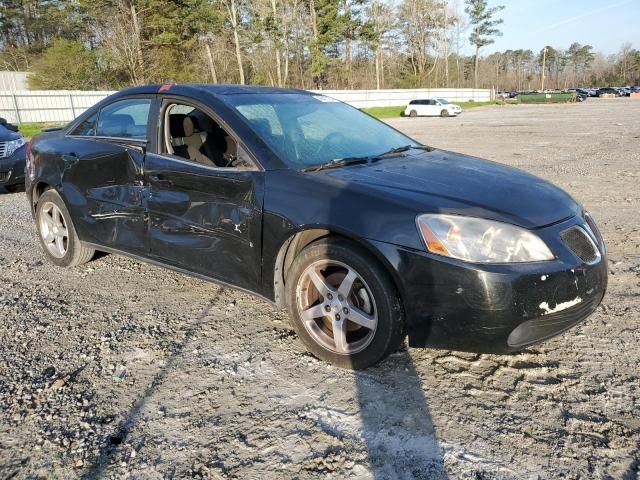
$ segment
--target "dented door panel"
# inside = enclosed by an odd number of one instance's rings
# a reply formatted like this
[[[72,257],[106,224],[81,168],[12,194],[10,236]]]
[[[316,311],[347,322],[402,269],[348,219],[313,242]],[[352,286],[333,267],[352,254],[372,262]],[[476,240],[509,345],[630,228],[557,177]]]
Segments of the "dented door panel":
[[[145,168],[145,176],[149,191],[147,200],[150,246],[150,255],[162,262],[190,270],[246,289],[260,290],[261,219],[264,180],[262,172],[250,172],[231,169],[219,169],[156,154],[148,154]]]
[[[138,142],[120,143],[95,139],[75,138],[66,142],[68,146],[62,174],[63,191],[75,209],[76,227],[81,239],[92,242],[138,253],[144,253],[147,249],[143,183],[144,149]],[[82,199],[82,202],[74,202],[73,198]]]

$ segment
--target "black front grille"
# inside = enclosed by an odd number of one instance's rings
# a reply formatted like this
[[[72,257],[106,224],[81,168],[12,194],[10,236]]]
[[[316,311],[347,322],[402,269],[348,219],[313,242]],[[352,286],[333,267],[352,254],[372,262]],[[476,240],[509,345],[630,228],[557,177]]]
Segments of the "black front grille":
[[[509,346],[513,348],[520,348],[529,344],[536,343],[561,333],[587,318],[596,309],[603,297],[603,293],[599,293],[591,298],[584,301],[578,305],[559,312],[541,316],[541,317],[523,322],[515,329],[510,334],[507,341]]]
[[[592,263],[596,261],[600,258],[600,254],[593,240],[589,236],[585,229],[579,226],[574,226],[560,233],[560,236],[567,246],[585,263]]]
[[[11,173],[11,171],[0,171],[0,182],[3,182],[8,180]]]

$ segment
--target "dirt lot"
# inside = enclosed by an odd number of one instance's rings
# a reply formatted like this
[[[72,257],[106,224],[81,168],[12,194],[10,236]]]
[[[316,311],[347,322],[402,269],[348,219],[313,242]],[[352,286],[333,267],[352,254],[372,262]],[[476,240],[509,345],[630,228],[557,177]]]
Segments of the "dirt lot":
[[[286,315],[263,301],[211,284],[111,255],[70,271],[49,267],[41,253],[23,194],[0,195],[0,478],[162,478],[167,477],[265,479],[298,478],[465,478],[474,479],[584,478],[640,479],[640,99],[589,100],[585,104],[475,108],[458,118],[398,119],[390,123],[428,144],[485,157],[526,169],[567,189],[591,211],[600,224],[609,249],[610,287],[602,306],[586,322],[566,334],[514,356],[479,355],[445,351],[404,349],[376,368],[357,373],[332,368],[308,355],[289,327]],[[113,379],[123,366],[127,373],[120,382]]]

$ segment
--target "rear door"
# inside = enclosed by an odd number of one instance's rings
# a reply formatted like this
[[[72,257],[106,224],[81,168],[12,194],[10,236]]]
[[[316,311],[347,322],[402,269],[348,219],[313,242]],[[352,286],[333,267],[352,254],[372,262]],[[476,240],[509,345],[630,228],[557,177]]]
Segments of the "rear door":
[[[189,100],[173,97],[164,99],[160,115],[159,129],[156,135],[156,144],[146,158],[144,176],[149,189],[148,203],[150,255],[159,261],[245,289],[259,291],[261,276],[262,214],[264,175],[260,167],[248,154],[240,139],[208,108]],[[221,145],[222,141],[212,142],[211,135],[228,135],[223,147],[241,161],[228,166],[217,166],[202,163],[202,159],[188,158],[188,153],[169,152],[167,145],[172,134],[163,127],[172,123],[168,111],[187,112],[180,115],[197,117],[198,131],[191,135],[209,139],[212,145]],[[192,143],[193,138],[188,138],[176,143]],[[196,114],[187,107],[197,108]],[[206,112],[206,119],[201,115]]]
[[[79,234],[82,240],[137,254],[145,254],[147,250],[144,197],[143,168],[148,139],[148,120],[154,105],[155,96],[138,96],[138,97],[119,99],[86,118],[67,135],[64,142],[64,161],[65,169],[62,175],[63,191]]]
[[[432,116],[439,115],[440,111],[440,110],[435,100],[430,99],[426,101],[428,105],[425,107],[429,110],[428,111],[427,115]]]

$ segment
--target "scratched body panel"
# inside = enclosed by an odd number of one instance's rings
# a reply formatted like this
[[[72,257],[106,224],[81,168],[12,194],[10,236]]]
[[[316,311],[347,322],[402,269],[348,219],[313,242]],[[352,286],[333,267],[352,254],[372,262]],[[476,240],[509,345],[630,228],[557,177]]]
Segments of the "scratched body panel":
[[[176,266],[192,270],[244,288],[259,289],[261,241],[261,214],[263,194],[263,173],[211,168],[193,163],[181,162],[148,153],[145,169],[145,177],[149,186],[147,205],[149,216],[150,255]]]
[[[100,243],[141,253],[146,250],[146,237],[144,217],[144,192],[141,181],[144,162],[144,154],[141,148],[130,145],[88,140],[80,138],[69,138],[66,144],[64,168],[62,174],[63,189],[67,192],[67,197],[78,199],[78,202],[71,202],[72,214],[78,218],[76,227],[83,238],[88,237]]]

